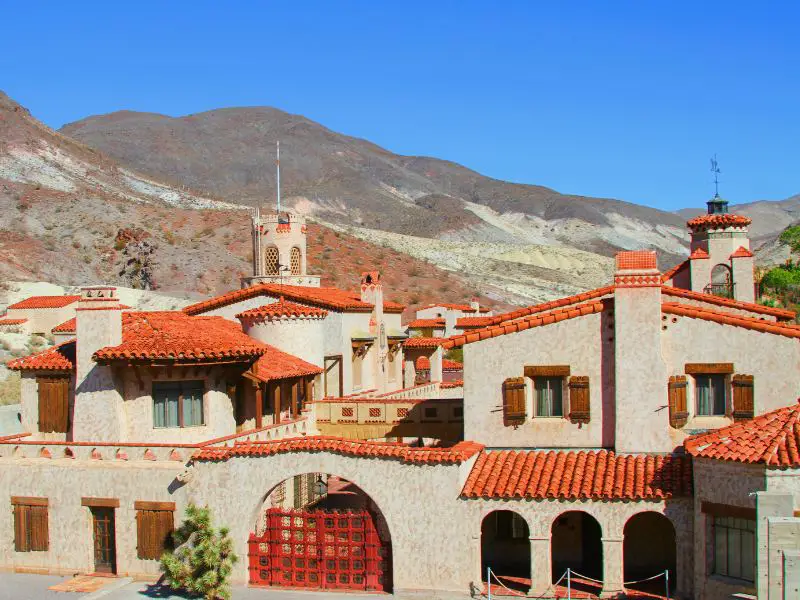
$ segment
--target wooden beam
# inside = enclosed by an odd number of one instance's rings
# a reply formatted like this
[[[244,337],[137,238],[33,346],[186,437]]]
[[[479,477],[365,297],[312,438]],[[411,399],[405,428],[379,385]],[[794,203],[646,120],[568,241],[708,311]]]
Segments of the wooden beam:
[[[756,509],[703,501],[701,503],[701,512],[707,514],[714,516],[756,520]]]
[[[262,385],[259,384],[255,390],[255,424],[256,428],[261,428],[263,425],[263,396]]]
[[[153,510],[172,511],[176,510],[176,502],[162,502],[140,501],[134,501],[134,510]]]
[[[734,371],[734,363],[686,363],[684,372],[688,374],[732,374]]]
[[[291,384],[291,412],[292,418],[298,418],[299,414],[298,397],[298,387],[300,383],[298,379],[294,379]]]
[[[11,496],[11,504],[14,505],[20,504],[24,505],[43,506],[48,506],[49,498],[33,497],[15,496]]]
[[[114,508],[119,508],[120,503],[118,498],[109,498],[87,497],[83,497],[81,500],[81,506],[91,507]]]
[[[273,390],[274,395],[273,398],[273,405],[274,423],[279,425],[281,418],[280,414],[281,412],[281,386],[280,382],[275,382]]]

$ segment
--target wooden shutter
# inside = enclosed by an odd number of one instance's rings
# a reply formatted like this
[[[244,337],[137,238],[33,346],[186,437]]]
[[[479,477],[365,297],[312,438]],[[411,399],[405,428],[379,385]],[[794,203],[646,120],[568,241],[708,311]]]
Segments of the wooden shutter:
[[[572,423],[588,423],[590,420],[590,399],[589,376],[571,376],[568,381],[569,393],[569,418]]]
[[[146,560],[158,560],[166,549],[170,548],[174,529],[174,508],[163,509],[157,508],[151,510],[150,505],[168,504],[173,506],[173,503],[158,503],[136,502],[137,538],[137,557]],[[147,508],[137,508],[142,506],[147,506]]]
[[[39,377],[37,381],[38,388],[39,432],[67,432],[69,423],[69,385],[70,379],[66,377]]]
[[[30,521],[29,517],[30,513],[30,506],[17,503],[14,507],[14,540],[16,552],[26,552],[30,551],[30,546],[29,529]]]
[[[47,551],[49,546],[48,506],[30,506],[30,551]]]
[[[687,403],[687,378],[684,376],[671,376],[668,385],[668,396],[670,425],[675,428],[682,428],[686,423],[688,418]]]
[[[736,421],[753,418],[754,414],[754,377],[751,375],[737,374],[732,377],[733,397],[733,416]]]
[[[525,381],[523,377],[505,379],[503,386],[503,414],[505,426],[517,426],[524,423],[526,417],[525,386]]]

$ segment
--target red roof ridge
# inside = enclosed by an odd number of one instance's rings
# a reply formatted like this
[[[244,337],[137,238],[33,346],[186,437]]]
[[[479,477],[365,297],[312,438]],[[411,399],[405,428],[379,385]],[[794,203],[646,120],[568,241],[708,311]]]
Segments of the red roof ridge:
[[[704,293],[671,286],[662,286],[662,294],[687,298],[727,307],[736,308],[752,312],[774,316],[783,319],[794,319],[796,315],[793,311],[785,309],[770,307],[750,302],[725,298],[711,294]]]
[[[711,321],[722,324],[736,326],[756,331],[781,335],[788,337],[800,338],[800,328],[795,327],[775,322],[767,321],[751,317],[746,317],[725,312],[720,312],[679,303],[662,302],[662,312],[672,314]]]
[[[6,367],[13,370],[52,371],[71,372],[75,367],[75,340],[72,339],[37,353],[9,361],[6,365]]]
[[[31,309],[54,308],[60,308],[71,304],[80,300],[81,295],[65,295],[53,296],[44,295],[40,296],[31,296],[8,306],[7,309]]]
[[[753,464],[760,463],[771,466],[792,467],[800,467],[800,404],[796,403],[710,432],[690,437],[684,441],[684,447],[691,456]]]
[[[262,295],[279,298],[284,297],[288,300],[335,311],[354,312],[369,312],[373,311],[373,305],[361,301],[359,292],[354,292],[333,288],[300,286],[279,284],[262,283],[250,287],[232,291],[191,305],[183,308],[183,312],[190,315],[195,315],[210,310]],[[384,300],[384,311],[390,313],[401,313],[405,309],[404,305]]]
[[[296,303],[286,301],[282,296],[279,301],[244,311],[236,315],[236,318],[241,319],[269,318],[286,316],[293,317],[300,317],[323,318],[328,315],[328,311],[323,309],[301,305]]]
[[[755,255],[751,251],[743,246],[741,246],[731,254],[728,258],[741,258],[752,257]]]
[[[728,213],[722,214],[705,214],[691,219],[687,221],[687,226],[691,229],[703,229],[733,227],[744,227],[750,225],[752,221],[750,218],[743,215]]]
[[[603,300],[595,300],[580,304],[571,305],[547,312],[533,315],[516,320],[503,322],[498,325],[472,331],[450,337],[442,346],[447,349],[498,336],[523,331],[530,328],[578,317],[601,312],[606,306]]]
[[[426,318],[424,319],[416,319],[411,321],[407,323],[406,327],[411,328],[426,328],[424,327],[445,328],[445,318]]]
[[[407,463],[428,464],[458,464],[464,462],[482,450],[484,445],[470,441],[462,441],[451,447],[440,448],[432,447],[414,447],[396,442],[384,442],[360,441],[330,436],[304,436],[278,440],[254,442],[237,442],[232,446],[202,448],[191,457],[195,460],[221,461],[236,457],[253,456],[268,456],[276,454],[299,452],[325,452],[350,456],[370,458],[397,459]]]
[[[513,499],[535,499],[648,500],[663,500],[668,498],[692,495],[692,465],[689,456],[677,454],[618,454],[608,450],[541,450],[518,449],[514,450],[485,450],[480,453],[463,487],[461,496],[467,498]]]

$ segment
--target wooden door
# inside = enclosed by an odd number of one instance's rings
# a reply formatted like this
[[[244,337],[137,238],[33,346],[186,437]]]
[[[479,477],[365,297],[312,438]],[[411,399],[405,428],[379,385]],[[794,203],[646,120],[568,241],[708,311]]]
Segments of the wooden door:
[[[116,574],[115,518],[114,509],[105,507],[94,507],[91,509],[93,520],[94,554],[95,572],[100,573]]]

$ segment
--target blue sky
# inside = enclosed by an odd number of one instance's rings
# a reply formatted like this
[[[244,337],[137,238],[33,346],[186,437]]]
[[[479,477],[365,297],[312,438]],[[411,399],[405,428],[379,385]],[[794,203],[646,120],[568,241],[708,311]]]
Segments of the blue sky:
[[[53,128],[92,114],[127,109],[181,115],[227,106],[268,105],[304,115],[340,132],[369,139],[395,152],[448,158],[495,178],[546,185],[566,193],[613,197],[670,210],[702,203],[714,192],[708,157],[717,152],[722,172],[721,194],[733,202],[783,198],[800,192],[797,172],[800,144],[800,48],[795,31],[800,20],[800,2],[646,2],[625,2],[201,2],[25,2],[6,5],[0,48],[0,88]]]

